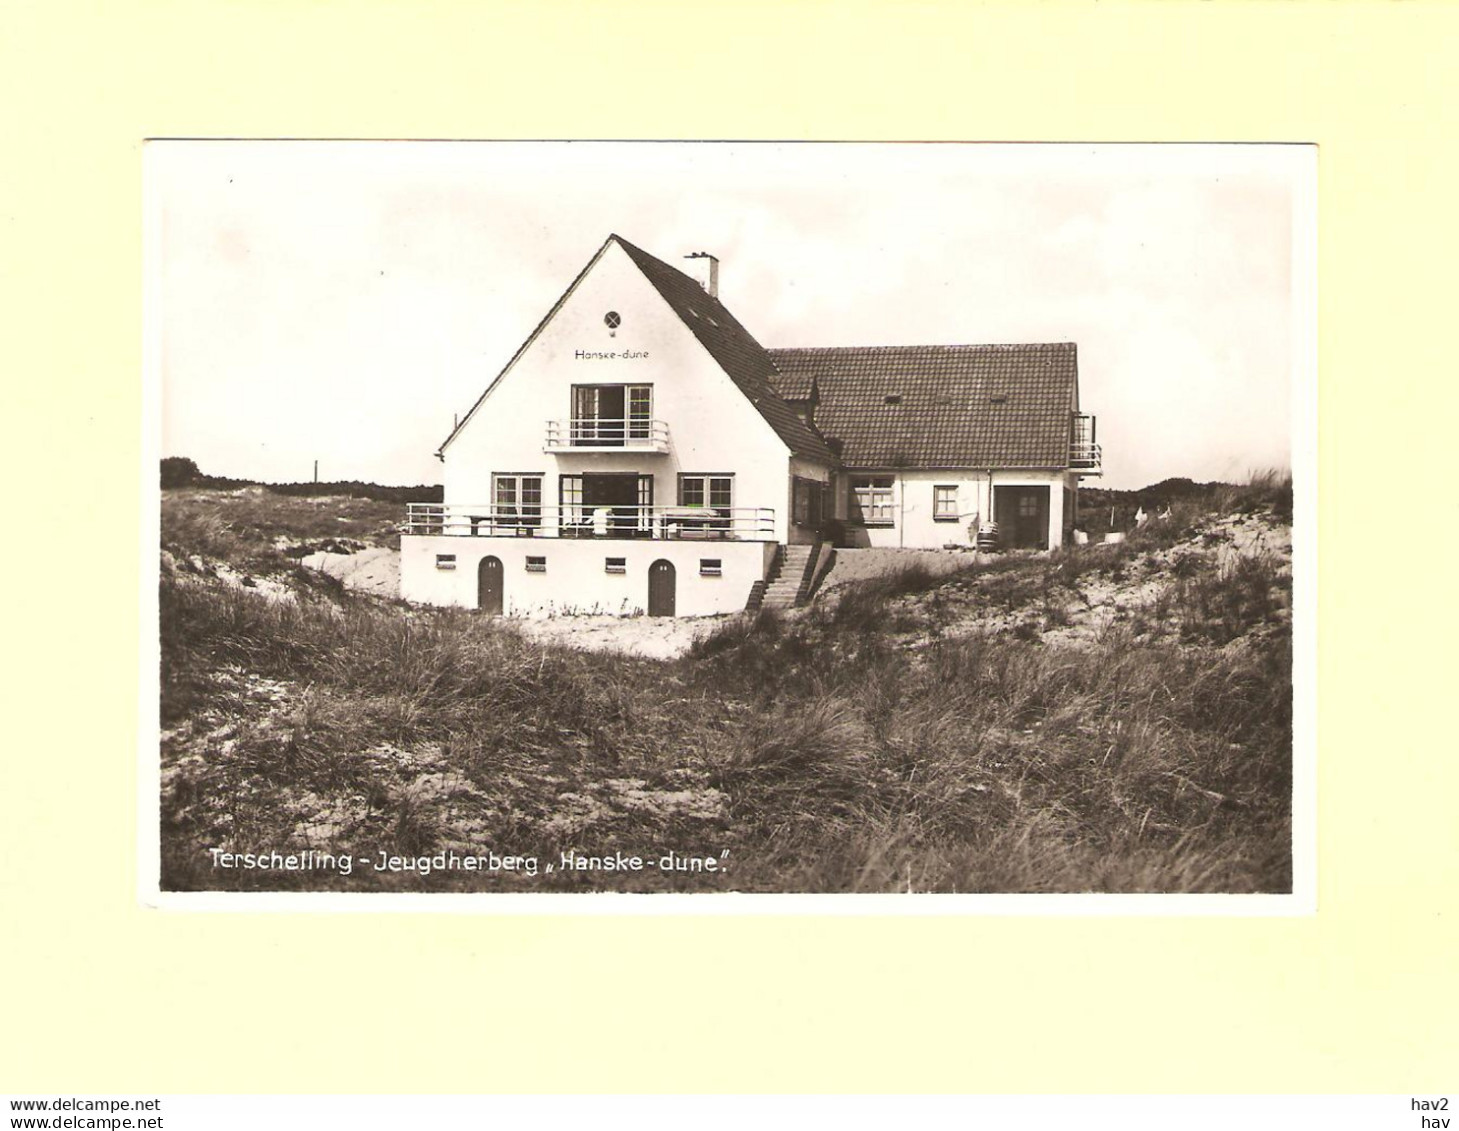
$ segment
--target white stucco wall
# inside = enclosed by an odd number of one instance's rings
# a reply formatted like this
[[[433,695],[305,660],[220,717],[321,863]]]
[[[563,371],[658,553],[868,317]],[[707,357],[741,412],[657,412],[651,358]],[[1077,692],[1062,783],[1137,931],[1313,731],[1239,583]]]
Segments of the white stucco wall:
[[[444,451],[445,502],[449,505],[490,503],[493,473],[542,474],[545,506],[558,505],[558,475],[600,471],[636,472],[655,475],[655,505],[677,505],[678,473],[733,473],[735,507],[766,507],[774,509],[774,541],[786,542],[789,526],[789,450],[618,245],[613,242],[581,280],[560,309],[464,425]],[[573,384],[649,383],[653,386],[652,416],[669,424],[669,451],[664,454],[590,449],[552,453],[543,451],[548,419],[569,420]],[[619,312],[622,323],[611,336],[603,317],[609,310]],[[581,356],[586,352],[617,354],[610,358]]]
[[[649,566],[661,558],[673,562],[676,569],[676,616],[694,616],[732,613],[744,609],[754,582],[762,579],[773,544],[731,541],[581,539],[447,536],[406,536],[402,538],[401,597],[412,602],[443,606],[477,607],[479,564],[489,554],[503,562],[504,613],[513,616],[593,614],[640,615],[647,610]],[[723,564],[721,577],[700,576],[700,560],[715,557]],[[606,557],[625,557],[625,574],[608,574],[604,568]],[[546,572],[527,572],[527,556],[546,557]],[[455,569],[437,568],[438,554],[455,555]]]
[[[852,527],[866,545],[882,548],[937,548],[947,544],[973,545],[977,523],[993,517],[993,505],[990,497],[990,472],[960,470],[944,471],[888,471],[863,473],[893,477],[893,504],[896,517],[893,526]],[[1061,471],[1019,471],[997,470],[991,472],[991,486],[1049,486],[1049,549],[1062,544],[1064,487],[1073,487],[1077,478]],[[958,522],[937,521],[934,517],[934,486],[957,486]],[[854,476],[849,473],[839,477],[846,483],[841,492],[850,492],[849,482]],[[847,495],[837,504],[844,508]]]

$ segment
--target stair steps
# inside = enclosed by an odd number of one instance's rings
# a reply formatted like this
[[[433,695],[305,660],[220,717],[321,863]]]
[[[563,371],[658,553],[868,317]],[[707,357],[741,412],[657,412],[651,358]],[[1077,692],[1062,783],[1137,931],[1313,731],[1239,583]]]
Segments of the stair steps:
[[[779,558],[779,569],[773,577],[768,579],[764,589],[760,607],[784,611],[795,607],[801,603],[808,590],[818,545],[792,545],[784,547]]]

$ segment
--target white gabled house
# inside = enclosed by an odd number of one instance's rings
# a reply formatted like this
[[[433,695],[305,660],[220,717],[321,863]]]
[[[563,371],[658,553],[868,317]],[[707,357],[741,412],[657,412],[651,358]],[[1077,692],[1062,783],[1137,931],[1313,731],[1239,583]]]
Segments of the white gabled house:
[[[685,259],[698,278],[670,266],[615,235],[610,237],[443,444],[444,502],[412,505],[402,545],[401,594],[407,600],[521,615],[544,612],[699,615],[737,611],[770,594],[784,604],[804,594],[833,532],[847,544],[905,546],[970,544],[980,525],[994,518],[1009,545],[1058,546],[1075,520],[1078,477],[1100,471],[1092,418],[1080,415],[1073,345],[766,351],[717,299],[717,260],[701,253]]]

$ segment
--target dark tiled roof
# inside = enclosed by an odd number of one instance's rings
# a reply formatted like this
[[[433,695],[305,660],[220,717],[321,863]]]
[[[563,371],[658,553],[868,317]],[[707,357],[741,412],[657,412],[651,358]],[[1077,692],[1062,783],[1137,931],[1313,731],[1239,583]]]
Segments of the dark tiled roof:
[[[780,349],[767,351],[780,374],[776,386],[784,398],[806,399],[813,385],[819,398],[814,420],[820,433],[842,444],[841,459],[845,466],[871,468],[1068,467],[1070,442],[1070,414],[1078,409],[1077,354],[1074,343],[1041,344]]]
[[[679,317],[794,454],[834,464],[837,458],[823,439],[774,390],[776,368],[769,354],[717,299],[710,296],[695,280],[618,236],[610,237],[619,243]]]

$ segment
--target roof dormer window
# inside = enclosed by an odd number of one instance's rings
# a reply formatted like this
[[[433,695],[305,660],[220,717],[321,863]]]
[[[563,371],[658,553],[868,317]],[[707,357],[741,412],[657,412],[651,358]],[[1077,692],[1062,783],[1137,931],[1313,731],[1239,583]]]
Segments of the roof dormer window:
[[[887,394],[884,398],[884,404],[890,406],[901,405],[903,401],[902,394]]]

